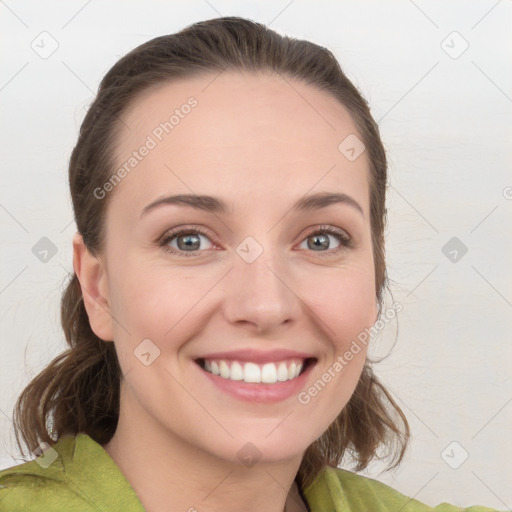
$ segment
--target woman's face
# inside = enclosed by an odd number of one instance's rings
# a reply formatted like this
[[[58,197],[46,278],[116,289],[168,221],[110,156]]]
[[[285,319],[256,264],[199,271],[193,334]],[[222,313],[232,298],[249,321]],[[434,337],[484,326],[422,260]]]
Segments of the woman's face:
[[[358,335],[376,321],[377,309],[369,210],[368,161],[365,153],[354,159],[360,150],[356,127],[346,109],[326,93],[289,78],[266,74],[224,72],[160,85],[141,96],[123,116],[116,154],[119,183],[95,191],[100,202],[110,193],[106,222],[106,245],[100,261],[104,271],[98,274],[98,287],[105,299],[105,308],[88,308],[92,327],[101,338],[114,341],[124,378],[121,404],[131,416],[131,429],[156,429],[222,459],[242,462],[245,455],[268,461],[299,457],[327,428],[346,405],[358,381],[366,355],[365,345],[348,361],[344,355]],[[230,379],[210,373],[199,365],[208,355],[210,368],[230,369]],[[306,357],[314,360],[297,379],[291,361],[302,362]],[[187,203],[168,199],[178,195],[215,197]],[[307,200],[318,194],[339,194],[342,200]],[[257,380],[258,371],[274,383],[247,383],[236,379]]]

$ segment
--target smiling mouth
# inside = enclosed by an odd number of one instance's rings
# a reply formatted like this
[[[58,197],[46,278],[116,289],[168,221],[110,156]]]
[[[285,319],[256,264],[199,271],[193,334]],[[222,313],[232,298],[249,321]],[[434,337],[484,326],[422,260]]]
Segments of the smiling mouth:
[[[194,361],[205,371],[224,379],[249,383],[273,384],[279,382],[284,382],[295,379],[304,373],[308,367],[316,363],[316,358],[308,358],[304,359],[294,358],[290,358],[285,360],[261,364],[245,361],[218,359],[211,359],[199,358]]]

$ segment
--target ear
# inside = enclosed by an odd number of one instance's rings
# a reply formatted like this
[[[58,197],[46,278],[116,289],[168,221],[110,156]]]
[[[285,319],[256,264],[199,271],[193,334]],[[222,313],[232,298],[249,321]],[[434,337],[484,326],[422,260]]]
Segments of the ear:
[[[113,341],[113,320],[110,310],[110,303],[106,269],[103,261],[99,258],[93,255],[86,247],[82,237],[79,233],[76,233],[73,239],[73,266],[81,287],[84,303],[92,330],[99,338],[105,341]]]

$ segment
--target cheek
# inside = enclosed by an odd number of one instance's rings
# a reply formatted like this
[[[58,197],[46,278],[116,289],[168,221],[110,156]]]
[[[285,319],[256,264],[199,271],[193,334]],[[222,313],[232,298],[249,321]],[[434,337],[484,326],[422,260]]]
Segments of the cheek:
[[[132,262],[126,260],[122,269],[113,273],[110,285],[114,293],[111,294],[111,305],[113,316],[118,321],[114,323],[114,332],[118,347],[128,347],[132,350],[144,339],[150,339],[161,349],[169,349],[175,339],[177,344],[193,335],[193,324],[209,304],[207,299],[209,290],[218,279],[218,274],[205,268],[195,270],[166,266],[159,264],[155,265],[149,262],[138,262],[135,257]]]
[[[172,327],[173,319],[179,311],[184,300],[183,293],[183,288],[177,279],[166,280],[162,278],[158,279],[142,268],[129,273],[121,279],[114,283],[116,291],[111,305],[114,316],[122,321],[127,330],[118,329],[118,334],[122,335],[128,332],[149,337],[159,334],[159,337],[164,332]]]
[[[377,310],[373,271],[352,268],[350,272],[336,274],[324,279],[317,280],[319,285],[313,295],[313,301],[309,303],[315,316],[322,320],[317,323],[323,328],[328,346],[326,352],[327,356],[319,362],[318,371],[305,389],[298,395],[298,402],[310,418],[323,418],[323,423],[317,425],[316,435],[320,436],[332,421],[334,421],[349,401],[358,383],[367,355],[369,338],[368,331],[376,320]]]
[[[376,294],[374,280],[374,273],[370,267],[357,265],[350,268],[338,269],[328,274],[314,276],[314,287],[309,283],[304,283],[310,291],[305,295],[306,289],[301,297],[310,297],[307,301],[308,305],[319,320],[319,325],[323,326],[326,335],[331,341],[337,352],[346,350],[347,346],[362,332],[374,324],[377,314]]]

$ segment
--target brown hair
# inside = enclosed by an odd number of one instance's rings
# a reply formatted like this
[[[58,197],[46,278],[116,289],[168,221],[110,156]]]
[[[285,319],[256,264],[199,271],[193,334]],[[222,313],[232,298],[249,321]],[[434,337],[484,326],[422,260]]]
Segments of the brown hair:
[[[81,126],[78,140],[70,159],[69,180],[77,228],[90,252],[96,255],[102,251],[107,198],[98,201],[93,192],[111,177],[115,168],[114,154],[115,136],[122,121],[122,114],[147,88],[170,80],[226,70],[243,71],[266,71],[302,81],[334,96],[347,108],[354,120],[365,145],[369,163],[370,212],[375,269],[375,283],[380,314],[387,281],[384,250],[384,231],[386,220],[385,200],[387,183],[387,161],[378,128],[363,97],[342,71],[334,55],[328,50],[310,42],[282,36],[259,23],[236,17],[224,17],[196,23],[175,34],[154,38],[129,52],[112,67],[101,81],[97,95]],[[20,435],[31,452],[42,442],[53,444],[64,434],[86,433],[101,445],[107,443],[115,432],[119,413],[121,372],[113,343],[103,341],[95,335],[90,326],[77,276],[73,274],[62,297],[61,320],[69,348],[57,357],[27,385],[17,401],[14,412],[16,439],[21,450]],[[309,485],[324,465],[338,466],[348,452],[357,462],[356,471],[363,469],[374,459],[380,446],[388,447],[394,463],[388,470],[398,466],[404,455],[410,435],[406,418],[387,390],[373,373],[372,363],[367,359],[358,383],[350,401],[324,434],[307,448],[297,476],[302,487]],[[394,440],[399,445],[391,449]]]

